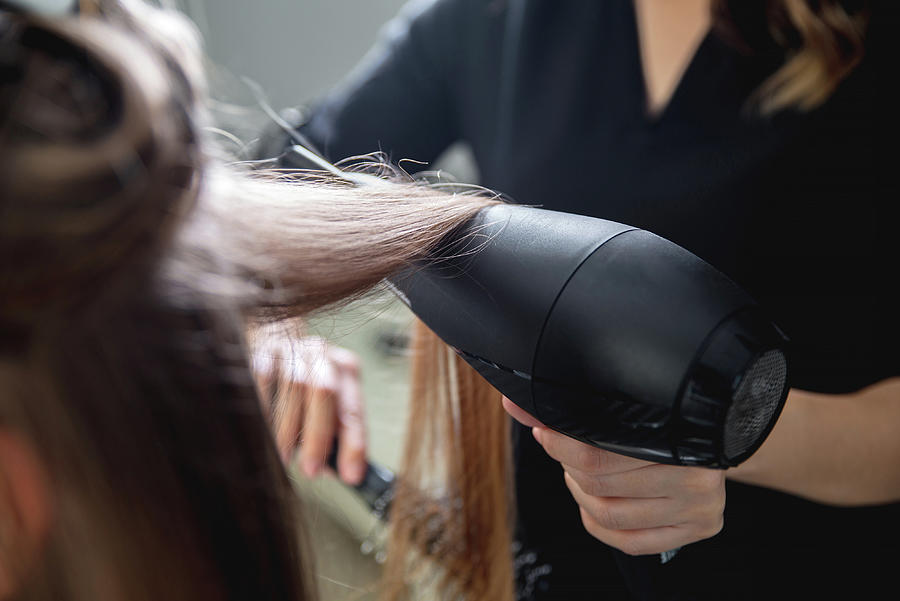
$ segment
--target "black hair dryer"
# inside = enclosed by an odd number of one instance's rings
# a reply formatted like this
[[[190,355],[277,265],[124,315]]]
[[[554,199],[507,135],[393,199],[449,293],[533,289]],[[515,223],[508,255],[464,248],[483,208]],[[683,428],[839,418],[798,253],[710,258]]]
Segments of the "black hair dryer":
[[[551,428],[597,447],[655,462],[723,468],[740,464],[762,444],[779,415],[788,391],[787,339],[743,289],[692,253],[648,231],[605,220],[515,205],[498,205],[485,209],[453,236],[441,257],[391,278],[398,293],[416,315],[503,394]]]

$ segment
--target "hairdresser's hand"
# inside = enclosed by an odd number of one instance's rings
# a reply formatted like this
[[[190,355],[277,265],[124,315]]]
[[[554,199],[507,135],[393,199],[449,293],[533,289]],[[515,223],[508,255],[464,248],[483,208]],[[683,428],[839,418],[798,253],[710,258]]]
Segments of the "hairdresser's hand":
[[[587,531],[597,539],[630,555],[639,555],[660,553],[713,536],[722,529],[725,501],[725,470],[676,466],[651,463],[596,448],[551,430],[509,400],[504,397],[503,406],[511,416],[531,428],[536,439],[550,456],[562,464],[566,484],[579,507],[583,524]]]
[[[252,344],[255,375],[263,398],[272,400],[272,417],[276,442],[285,462],[289,462],[299,445],[299,465],[305,476],[314,477],[326,468],[326,459],[337,439],[337,463],[339,475],[347,484],[358,484],[364,475],[366,466],[366,428],[357,357],[351,351],[327,344],[323,339],[316,337],[291,338],[285,333],[270,333],[263,336],[256,335]]]

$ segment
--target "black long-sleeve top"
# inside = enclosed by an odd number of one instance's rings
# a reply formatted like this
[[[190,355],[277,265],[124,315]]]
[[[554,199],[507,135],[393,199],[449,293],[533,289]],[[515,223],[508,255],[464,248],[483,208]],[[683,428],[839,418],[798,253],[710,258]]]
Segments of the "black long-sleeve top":
[[[464,141],[472,148],[482,184],[522,203],[596,216],[644,228],[684,246],[733,278],[765,305],[791,339],[792,386],[807,390],[844,394],[900,373],[900,296],[895,292],[900,266],[897,231],[896,121],[887,83],[896,71],[889,43],[894,24],[876,3],[864,60],[823,106],[806,114],[789,109],[766,118],[748,109],[747,97],[784,57],[743,53],[713,32],[705,37],[663,112],[647,116],[635,16],[630,0],[429,0],[412,2],[384,31],[379,43],[344,84],[317,104],[302,131],[332,160],[382,150],[393,160],[432,161],[453,142]],[[516,491],[518,502],[517,554],[519,598],[539,600],[688,599],[871,599],[897,588],[892,566],[900,560],[900,505],[860,508],[831,508],[774,491],[728,482],[724,531],[711,539],[690,545],[664,565],[657,556],[628,557],[586,534],[559,467],[521,428],[515,430]]]

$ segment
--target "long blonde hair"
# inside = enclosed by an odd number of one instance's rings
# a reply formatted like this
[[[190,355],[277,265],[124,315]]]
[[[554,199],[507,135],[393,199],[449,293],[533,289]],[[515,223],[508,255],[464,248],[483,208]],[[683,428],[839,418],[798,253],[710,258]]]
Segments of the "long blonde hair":
[[[789,107],[804,111],[815,109],[828,99],[840,84],[861,61],[865,52],[865,38],[870,16],[869,2],[862,0],[768,0],[753,2],[741,0],[712,0],[713,26],[721,35],[747,52],[773,56],[778,65],[753,94],[750,104],[763,114],[771,114]]]

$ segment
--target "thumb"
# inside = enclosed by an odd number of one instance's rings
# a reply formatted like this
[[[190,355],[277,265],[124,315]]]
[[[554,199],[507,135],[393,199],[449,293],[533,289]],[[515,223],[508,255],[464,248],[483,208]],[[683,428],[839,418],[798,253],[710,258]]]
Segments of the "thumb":
[[[503,396],[502,401],[503,408],[511,417],[525,426],[530,427],[537,427],[546,428],[546,426],[536,418],[517,405],[507,397]]]

